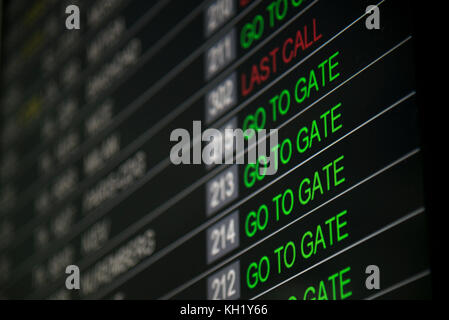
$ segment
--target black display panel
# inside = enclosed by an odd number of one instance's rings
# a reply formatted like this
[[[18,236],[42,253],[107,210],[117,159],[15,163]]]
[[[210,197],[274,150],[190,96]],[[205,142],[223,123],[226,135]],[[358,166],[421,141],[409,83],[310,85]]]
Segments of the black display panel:
[[[2,2],[0,210],[0,299],[136,299],[285,300],[408,299],[432,299],[428,197],[425,180],[420,91],[418,86],[415,25],[412,6],[408,1],[252,0],[94,0],[18,0]]]

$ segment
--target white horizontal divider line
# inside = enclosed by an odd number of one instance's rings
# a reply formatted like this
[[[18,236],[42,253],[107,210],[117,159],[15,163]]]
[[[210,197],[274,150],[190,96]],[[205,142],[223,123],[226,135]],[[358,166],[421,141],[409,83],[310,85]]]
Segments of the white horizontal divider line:
[[[368,297],[364,300],[373,300],[398,289],[423,278],[430,275],[431,273],[430,269],[427,269],[423,271],[399,282]]]
[[[424,212],[425,208],[421,207],[391,223],[371,234],[352,244],[332,255],[324,259],[313,265],[281,282],[257,295],[251,298],[250,300],[254,300],[260,297],[282,285],[294,279],[308,271],[309,271],[326,262],[355,247],[375,237],[392,228],[397,226],[414,217]]]

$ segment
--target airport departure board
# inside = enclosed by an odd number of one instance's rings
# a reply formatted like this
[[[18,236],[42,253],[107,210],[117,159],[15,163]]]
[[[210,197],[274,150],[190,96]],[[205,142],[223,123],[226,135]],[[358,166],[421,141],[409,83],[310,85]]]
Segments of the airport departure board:
[[[0,237],[0,299],[133,299],[294,300],[397,299],[428,299],[432,297],[428,212],[423,170],[423,144],[417,86],[414,25],[411,3],[397,0],[343,1],[319,0],[68,0],[2,0],[1,80]]]

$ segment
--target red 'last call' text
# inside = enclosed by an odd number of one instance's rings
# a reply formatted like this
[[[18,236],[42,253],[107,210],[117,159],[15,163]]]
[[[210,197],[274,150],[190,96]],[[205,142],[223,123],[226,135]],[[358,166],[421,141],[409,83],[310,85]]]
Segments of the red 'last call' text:
[[[276,47],[263,56],[258,63],[252,65],[250,72],[243,72],[241,75],[241,92],[242,96],[247,96],[256,88],[268,80],[269,80],[272,75],[277,73],[279,60],[285,65],[287,65],[299,57],[304,52],[312,46],[322,38],[322,34],[317,31],[317,23],[316,19],[312,19],[311,23],[304,25],[303,28],[298,29],[295,36],[286,38],[281,46]]]

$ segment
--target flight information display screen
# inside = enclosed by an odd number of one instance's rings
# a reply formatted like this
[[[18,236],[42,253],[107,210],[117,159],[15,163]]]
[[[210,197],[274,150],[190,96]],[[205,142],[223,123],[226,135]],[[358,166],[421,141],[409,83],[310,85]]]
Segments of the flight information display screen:
[[[1,78],[0,231],[0,299],[133,299],[286,300],[405,299],[428,299],[432,297],[428,211],[426,206],[421,109],[418,99],[413,11],[407,1],[255,0],[94,0],[16,0],[2,2]]]

